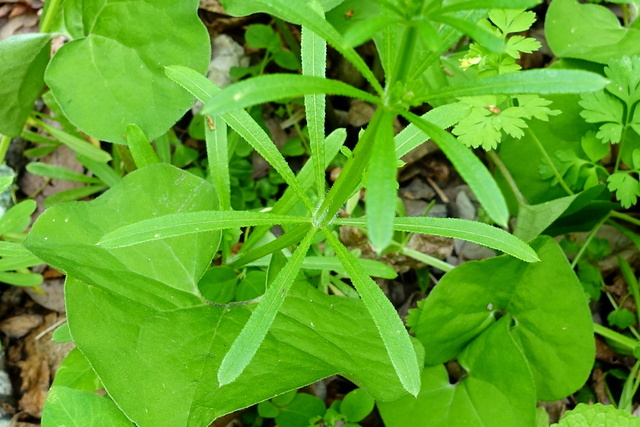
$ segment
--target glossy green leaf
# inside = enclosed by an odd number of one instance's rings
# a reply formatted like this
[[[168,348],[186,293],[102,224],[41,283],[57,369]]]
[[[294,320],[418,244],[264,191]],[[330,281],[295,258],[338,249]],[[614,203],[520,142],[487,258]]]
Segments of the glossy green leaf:
[[[222,387],[217,383],[217,373],[222,359],[254,309],[256,304],[221,306],[207,304],[199,294],[197,285],[216,251],[219,234],[215,232],[185,235],[126,248],[109,249],[95,245],[107,233],[128,224],[167,214],[212,209],[216,204],[215,190],[206,181],[166,164],[157,164],[135,171],[94,201],[58,205],[41,215],[25,242],[27,248],[52,265],[68,274],[65,293],[69,326],[75,343],[87,358],[118,406],[138,425],[207,425],[215,418],[338,373],[364,387],[378,400],[394,400],[405,393],[373,321],[361,300],[326,295],[302,282],[295,283],[252,362],[236,381]]]
[[[305,95],[305,113],[309,138],[309,142],[312,156],[321,159],[325,159],[325,116],[326,100],[324,94],[312,94],[310,95]],[[326,71],[326,42],[320,37],[306,27],[302,27],[302,32],[301,51],[303,75],[321,77],[325,77]],[[326,186],[325,170],[323,162],[314,162],[314,177],[316,190],[319,195],[324,195]]]
[[[87,5],[81,1],[65,1],[66,15],[75,14],[78,27],[73,33],[76,39],[62,46],[51,61],[46,71],[45,79],[55,98],[70,121],[90,135],[98,139],[124,144],[127,126],[132,123],[140,127],[150,141],[165,133],[192,106],[193,98],[164,76],[164,66],[178,64],[204,72],[210,60],[209,35],[196,14],[198,1],[126,2],[114,0],[100,0]]]
[[[340,405],[340,413],[346,416],[347,420],[350,422],[358,422],[364,419],[373,410],[375,403],[374,399],[363,389],[355,389],[345,395],[341,404]]]
[[[583,289],[558,244],[551,238],[544,236],[533,241],[530,246],[537,251],[541,263],[526,263],[509,257],[501,257],[465,263],[445,275],[426,300],[412,322],[412,330],[428,351],[425,356],[427,365],[439,364],[456,357],[466,346],[483,333],[495,320],[498,315],[511,315],[516,322],[511,332],[526,358],[535,379],[538,400],[553,400],[572,393],[583,385],[592,367],[594,351],[592,321]]]
[[[440,88],[425,95],[425,100],[430,102],[447,100],[459,97],[492,94],[556,94],[590,92],[603,89],[610,81],[595,73],[579,70],[535,69],[514,73],[510,73],[478,79]]]
[[[36,209],[37,203],[31,199],[26,199],[10,208],[0,219],[0,236],[5,234],[8,232],[15,232],[19,233],[24,231],[31,221],[31,216]]]
[[[98,244],[108,248],[125,247],[179,236],[246,226],[251,226],[285,224],[297,224],[310,223],[310,218],[279,215],[273,215],[266,213],[243,211],[202,211],[165,215],[128,225],[105,234]]]
[[[404,388],[416,397],[420,389],[419,368],[415,351],[403,324],[390,301],[348,250],[329,230],[323,229],[324,235],[340,260],[352,281],[365,306],[371,315],[383,341],[396,373]]]
[[[31,33],[12,36],[0,41],[0,73],[3,77],[3,82],[0,88],[0,133],[12,137],[20,135],[27,119],[34,107],[34,103],[44,85],[44,72],[50,57],[50,34]]]
[[[370,241],[379,253],[391,243],[393,235],[393,226],[395,214],[395,202],[397,198],[397,165],[394,161],[395,149],[393,134],[393,123],[394,115],[386,113],[381,120],[380,124],[374,137],[372,154],[368,168],[366,181],[367,195],[365,205],[367,216],[367,227]]]
[[[79,390],[94,391],[102,388],[102,384],[89,364],[87,360],[77,348],[74,348],[63,360],[56,372],[55,378],[52,387],[61,386]]]
[[[326,94],[346,96],[361,99],[373,103],[380,103],[379,99],[375,96],[342,82],[321,77],[292,74],[270,74],[256,77],[238,82],[222,90],[205,103],[203,113],[213,115],[223,114],[250,106],[283,99],[299,97],[314,94]]]
[[[222,360],[218,373],[218,383],[223,386],[237,379],[250,363],[271,327],[280,308],[300,269],[304,259],[315,235],[316,229],[312,229],[307,235],[287,262],[277,275],[271,284],[239,334]]]
[[[626,28],[622,26],[619,19],[611,10],[604,6],[593,4],[582,4],[575,0],[554,0],[549,7],[545,21],[545,34],[550,47],[556,56],[561,57],[582,59],[604,64],[623,55],[640,55],[640,30],[637,26]]]
[[[233,15],[246,15],[261,12],[267,13],[289,22],[304,26],[325,40],[340,52],[359,71],[378,93],[382,93],[382,88],[374,74],[355,50],[341,36],[336,29],[329,24],[324,17],[311,7],[310,3],[292,3],[287,0],[225,0],[223,3],[225,7],[225,11]]]
[[[435,235],[466,240],[501,251],[527,262],[534,262],[539,260],[534,250],[520,239],[501,229],[479,222],[455,218],[413,217],[397,217],[394,223],[394,230],[399,231]],[[358,218],[335,219],[336,224],[362,227],[365,226],[365,220]]]
[[[283,156],[260,125],[244,110],[237,110],[222,115],[223,120],[241,136],[266,160],[271,164],[310,211],[313,211],[314,207],[303,188],[301,187]],[[215,84],[192,69],[180,66],[171,66],[166,69],[167,76],[179,84],[201,101],[205,102],[222,91]]]
[[[536,237],[541,233],[565,212],[576,198],[578,195],[571,195],[535,205],[520,206],[518,212],[518,217],[515,230],[513,234],[526,242]]]
[[[133,427],[134,425],[107,396],[100,396],[90,391],[76,390],[68,387],[54,386],[48,393],[44,411],[42,415],[42,427],[102,427],[107,425],[114,427]]]
[[[417,398],[405,397],[393,402],[377,404],[387,427],[401,427],[409,425],[417,427],[447,426],[490,427],[494,426],[509,427],[533,426],[535,417],[536,395],[534,381],[525,358],[509,331],[510,316],[505,316],[492,325],[477,339],[470,344],[459,357],[458,361],[465,375],[455,383],[451,384],[446,368],[442,365],[426,367],[422,374],[422,388]]]
[[[494,179],[481,161],[466,147],[458,141],[454,136],[435,125],[407,111],[404,116],[426,134],[430,136],[451,162],[474,193],[479,201],[493,221],[502,226],[506,226],[509,215],[506,202]]]
[[[126,127],[126,141],[133,159],[137,167],[138,168],[142,168],[151,164],[159,163],[159,160],[149,141],[139,126],[133,124]]]

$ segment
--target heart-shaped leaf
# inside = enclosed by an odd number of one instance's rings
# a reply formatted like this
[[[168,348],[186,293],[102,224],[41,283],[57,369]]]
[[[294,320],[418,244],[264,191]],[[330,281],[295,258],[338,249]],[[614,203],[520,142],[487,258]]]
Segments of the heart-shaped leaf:
[[[491,326],[460,355],[459,362],[463,370],[462,376],[457,383],[451,384],[445,366],[439,365],[425,368],[422,375],[422,388],[416,399],[409,395],[393,402],[377,404],[387,427],[399,427],[411,425],[415,427],[454,426],[486,427],[495,426],[513,427],[534,425],[536,398],[534,382],[526,360],[509,331],[510,318],[505,316]]]
[[[46,81],[65,114],[74,124],[87,133],[99,139],[124,144],[127,125],[138,125],[147,138],[152,140],[166,132],[193,103],[193,98],[164,75],[164,65],[184,65],[204,73],[209,60],[209,35],[196,13],[198,2],[194,0],[180,1],[132,1],[98,0],[88,5],[80,1],[65,1],[65,17],[75,39],[62,47],[52,59],[45,76]]]
[[[206,232],[147,242],[136,246],[109,249],[95,244],[106,234],[125,225],[162,215],[213,209],[217,204],[214,190],[206,181],[166,164],[154,164],[134,172],[94,201],[62,204],[50,209],[38,219],[25,243],[29,249],[46,261],[69,274],[66,287],[66,299],[70,330],[74,341],[89,361],[112,398],[127,416],[139,425],[207,425],[217,417],[339,372],[364,387],[378,400],[394,400],[406,393],[395,372],[377,328],[361,300],[324,295],[304,282],[296,282],[288,294],[272,326],[252,361],[236,380],[222,387],[217,383],[217,373],[224,356],[254,309],[255,304],[223,306],[207,304],[198,292],[197,283],[209,264],[217,248],[219,232]]]
[[[501,315],[513,316],[516,325],[511,332],[523,351],[535,378],[538,398],[542,400],[553,400],[572,393],[584,383],[592,367],[594,354],[593,329],[591,318],[584,292],[558,244],[551,238],[543,236],[530,243],[542,262],[528,263],[504,256],[483,261],[466,263],[446,274],[418,311],[412,321],[414,331],[427,350],[425,362],[429,365],[439,364],[454,358]]]

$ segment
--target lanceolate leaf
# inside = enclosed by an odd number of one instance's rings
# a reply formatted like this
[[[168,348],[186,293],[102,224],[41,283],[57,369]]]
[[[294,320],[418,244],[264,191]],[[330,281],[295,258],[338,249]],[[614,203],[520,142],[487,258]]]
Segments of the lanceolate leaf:
[[[370,241],[379,252],[385,249],[391,241],[393,233],[393,223],[395,215],[395,203],[397,196],[397,184],[396,175],[397,165],[394,158],[395,150],[393,135],[393,116],[390,112],[383,116],[374,139],[374,146],[367,174],[367,196],[366,201],[367,223]]]
[[[450,133],[443,130],[431,123],[409,112],[403,112],[404,116],[426,134],[430,135],[433,140],[449,159],[472,190],[493,221],[506,227],[509,215],[505,199],[492,176],[479,159],[466,147],[458,141]]]
[[[340,260],[360,295],[365,306],[371,315],[377,327],[399,379],[408,392],[416,396],[420,390],[420,373],[416,353],[404,326],[392,304],[379,287],[369,276],[356,259],[346,248],[326,227],[323,231],[327,240]]]
[[[282,155],[265,132],[245,110],[238,110],[222,114],[222,119],[251,145],[258,153],[272,165],[307,208],[312,211],[314,207],[303,188],[299,184],[289,166]],[[166,68],[167,76],[183,87],[201,101],[205,102],[221,91],[215,84],[193,69],[180,66],[171,66]]]
[[[218,374],[218,381],[221,387],[235,380],[244,370],[251,361],[262,343],[274,320],[286,296],[287,292],[293,283],[301,267],[308,250],[316,233],[316,229],[312,229],[301,243],[271,284],[240,333],[223,359]]]
[[[447,86],[424,95],[424,101],[440,101],[459,97],[492,94],[553,94],[590,92],[603,89],[610,81],[595,73],[579,70],[534,69],[520,72],[488,77],[455,85]]]
[[[479,222],[455,218],[409,217],[397,217],[394,222],[394,230],[415,233],[428,234],[466,240],[501,251],[520,259],[529,262],[539,261],[535,251],[520,239],[501,229]],[[363,227],[367,224],[366,220],[358,218],[348,219],[348,218],[334,220],[336,224]]]
[[[325,112],[326,102],[324,94],[313,94],[311,95],[305,95],[305,113],[309,135],[309,140],[312,156],[321,160],[325,158]],[[310,30],[303,26],[302,31],[301,53],[303,74],[311,76],[325,77],[326,67],[326,42]],[[324,196],[326,184],[324,162],[317,160],[314,164],[314,175],[316,183],[316,188],[319,196]]]
[[[269,74],[241,81],[225,88],[206,102],[203,110],[205,114],[217,115],[247,107],[272,101],[304,96],[311,94],[326,94],[339,95],[362,99],[372,103],[380,103],[379,99],[375,96],[342,82],[319,77],[293,74]]]
[[[195,234],[210,231],[221,230],[229,228],[264,225],[289,224],[295,224],[310,223],[310,218],[279,215],[273,215],[266,213],[243,211],[198,211],[200,212],[180,213],[167,215],[131,224],[115,230],[105,235],[98,244],[108,248],[125,247],[152,241],[190,234]]]
[[[471,1],[462,1],[446,6],[445,6],[438,10],[438,13],[448,13],[454,11],[464,10],[481,9],[507,8],[512,9],[528,9],[540,3],[540,0],[473,0]]]
[[[159,160],[149,141],[144,134],[144,132],[137,125],[134,124],[127,126],[126,131],[127,144],[130,150],[132,156],[137,167],[141,168],[154,163],[159,163]]]
[[[207,117],[204,123],[207,152],[207,156],[209,164],[209,178],[213,183],[218,193],[222,210],[229,210],[231,206],[230,203],[230,179],[227,137],[227,125],[221,117]]]
[[[382,93],[382,88],[373,73],[352,46],[348,45],[336,29],[327,22],[325,18],[318,13],[306,2],[297,2],[293,3],[288,0],[253,0],[249,1],[243,0],[225,0],[224,4],[226,12],[235,15],[246,15],[259,12],[265,12],[283,19],[306,27],[325,40],[339,51],[361,73],[378,93]]]

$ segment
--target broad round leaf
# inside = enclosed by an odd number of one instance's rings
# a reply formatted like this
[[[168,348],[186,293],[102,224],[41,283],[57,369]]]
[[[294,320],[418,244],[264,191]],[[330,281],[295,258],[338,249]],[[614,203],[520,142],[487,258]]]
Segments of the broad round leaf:
[[[137,124],[151,141],[166,132],[193,103],[193,97],[165,76],[164,67],[170,65],[182,65],[204,72],[209,60],[209,38],[205,27],[199,20],[196,13],[197,1],[129,1],[101,0],[91,7],[84,7],[75,0],[64,6],[72,9],[83,19],[82,26],[73,33],[81,37],[64,45],[55,55],[46,71],[45,79],[57,101],[68,118],[83,131],[98,139],[124,144],[126,129],[129,124]]]
[[[484,332],[499,316],[509,314],[514,318],[516,326],[512,330],[512,334],[523,350],[536,381],[538,398],[542,400],[554,400],[570,394],[583,385],[591,370],[594,354],[593,329],[590,313],[582,288],[558,244],[551,238],[543,236],[530,243],[542,262],[528,263],[504,256],[487,260],[463,264],[445,275],[410,322],[416,335],[426,348],[426,364],[431,365],[440,364],[458,356],[465,347]]]

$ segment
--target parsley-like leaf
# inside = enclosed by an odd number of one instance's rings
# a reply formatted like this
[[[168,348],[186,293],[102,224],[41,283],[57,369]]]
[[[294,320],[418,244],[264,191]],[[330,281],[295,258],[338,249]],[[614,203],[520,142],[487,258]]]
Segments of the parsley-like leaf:
[[[605,87],[609,92],[616,96],[629,105],[631,105],[640,100],[640,57],[636,56],[631,57],[627,56],[623,56],[622,58],[611,61],[605,69],[605,74],[612,82]]]
[[[497,96],[482,96],[461,98],[460,102],[472,107],[469,115],[463,119],[454,127],[453,132],[465,145],[475,148],[481,146],[486,150],[495,149],[501,140],[503,131],[517,140],[524,135],[523,129],[528,127],[526,121],[534,117],[540,120],[547,121],[549,116],[560,114],[560,111],[547,108],[552,102],[536,95],[522,95],[514,98],[517,102],[516,106],[509,107],[502,110],[497,106]]]
[[[624,208],[628,208],[636,204],[638,195],[640,197],[640,184],[636,178],[631,175],[630,171],[618,171],[609,176],[608,181],[608,189],[615,192],[616,197]]]
[[[580,112],[580,116],[584,118],[587,123],[598,123],[607,122],[600,126],[596,137],[600,139],[605,143],[611,142],[615,144],[620,142],[624,128],[624,106],[620,100],[612,95],[603,91],[582,94],[579,104],[584,110]]]
[[[507,34],[517,32],[527,31],[535,21],[536,17],[534,12],[515,9],[494,9],[489,12],[489,19],[501,30],[503,34]]]
[[[520,57],[520,53],[531,53],[538,50],[541,46],[541,43],[533,38],[514,35],[507,40],[505,48],[505,53],[514,58],[517,59]]]

